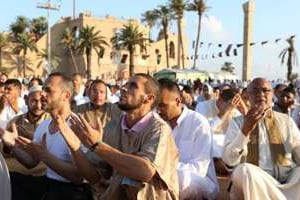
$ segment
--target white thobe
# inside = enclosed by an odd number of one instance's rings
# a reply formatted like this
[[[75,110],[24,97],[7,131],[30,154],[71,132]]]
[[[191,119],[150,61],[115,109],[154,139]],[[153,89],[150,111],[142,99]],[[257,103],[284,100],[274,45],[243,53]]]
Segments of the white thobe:
[[[245,164],[240,164],[242,156],[247,156],[247,145],[249,141],[249,137],[242,134],[241,130],[242,120],[238,123],[234,120],[230,121],[226,134],[223,155],[223,159],[226,164],[230,166],[237,166],[232,175],[233,188],[231,191],[231,195],[232,199],[238,199],[243,196],[244,200],[261,199],[290,199],[291,192],[289,191],[298,191],[298,194],[294,192],[293,195],[300,195],[300,174],[296,164],[292,159],[292,150],[300,147],[300,133],[296,125],[292,119],[285,114],[274,112],[275,119],[276,119],[279,126],[279,131],[282,135],[282,140],[283,140],[286,153],[286,157],[289,161],[291,165],[295,170],[291,175],[286,184],[281,184],[270,175],[274,174],[273,165],[269,144],[268,137],[264,123],[260,120],[259,125],[259,167],[247,163]]]
[[[208,121],[203,116],[198,113],[188,109],[189,108],[184,107],[183,111],[177,121],[177,126],[172,131],[175,141],[180,153],[180,157],[179,161],[178,170],[180,190],[180,199],[200,199],[202,198],[213,199],[219,190],[214,167],[211,159],[212,151],[212,133]]]

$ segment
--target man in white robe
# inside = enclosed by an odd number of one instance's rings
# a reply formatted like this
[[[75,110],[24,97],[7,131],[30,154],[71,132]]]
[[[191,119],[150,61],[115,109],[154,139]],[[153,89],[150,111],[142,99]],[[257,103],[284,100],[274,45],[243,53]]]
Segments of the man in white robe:
[[[204,198],[209,199],[214,199],[219,189],[216,177],[214,166],[212,160],[212,133],[208,121],[200,114],[187,108],[183,103],[178,85],[170,80],[166,79],[160,80],[161,92],[161,101],[159,102],[157,110],[163,119],[168,122],[172,129],[172,133],[179,151],[179,163],[177,168],[179,179],[179,189],[180,199],[200,199]]]
[[[262,78],[255,78],[249,85],[247,91],[249,96],[250,108],[247,114],[243,117],[236,118],[231,121],[227,130],[223,155],[223,159],[227,165],[235,167],[231,178],[232,182],[230,190],[231,199],[243,199],[247,200],[260,199],[269,200],[280,199],[299,199],[300,195],[300,171],[299,167],[300,161],[300,132],[292,119],[287,115],[271,111],[272,99],[272,89],[270,83],[266,80]]]

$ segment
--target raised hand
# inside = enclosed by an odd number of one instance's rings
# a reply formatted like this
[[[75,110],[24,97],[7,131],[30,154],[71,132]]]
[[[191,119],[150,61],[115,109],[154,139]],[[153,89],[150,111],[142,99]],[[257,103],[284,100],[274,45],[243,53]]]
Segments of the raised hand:
[[[42,137],[42,139],[41,144],[36,143],[31,141],[31,140],[21,136],[18,136],[17,140],[16,138],[16,141],[20,146],[22,149],[29,152],[34,156],[40,160],[43,160],[47,155],[49,153],[47,149],[46,136],[46,134],[45,133]]]
[[[79,115],[79,119],[77,116],[71,116],[70,123],[71,121],[71,128],[76,135],[77,135],[80,140],[86,147],[90,147],[98,141],[102,140],[103,136],[103,130],[101,122],[99,118],[98,117],[97,122],[95,126],[93,127],[90,125],[82,115]]]
[[[81,142],[79,139],[68,125],[64,119],[63,119],[61,115],[59,115],[54,119],[57,124],[60,131],[60,132],[64,138],[69,147],[72,151],[76,151],[80,148]]]
[[[256,126],[259,120],[262,119],[267,111],[267,110],[262,107],[264,106],[254,106],[254,107],[250,109],[244,117],[244,122],[242,127],[242,131],[244,135],[248,136],[251,132]]]
[[[1,128],[0,129],[0,137],[5,145],[9,147],[11,147],[15,146],[16,140],[18,137],[18,132],[16,126],[16,125],[14,122],[11,127],[12,128],[12,132],[5,130]]]

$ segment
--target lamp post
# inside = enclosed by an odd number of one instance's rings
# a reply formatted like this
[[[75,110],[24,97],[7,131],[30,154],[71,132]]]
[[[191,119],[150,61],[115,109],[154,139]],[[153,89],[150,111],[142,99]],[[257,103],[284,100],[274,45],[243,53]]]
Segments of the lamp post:
[[[47,9],[47,52],[47,57],[49,68],[50,69],[52,69],[51,60],[51,33],[49,19],[50,21],[50,10],[59,10],[60,8],[60,6],[56,5],[51,3],[51,0],[48,0],[47,3],[38,3],[36,8]]]

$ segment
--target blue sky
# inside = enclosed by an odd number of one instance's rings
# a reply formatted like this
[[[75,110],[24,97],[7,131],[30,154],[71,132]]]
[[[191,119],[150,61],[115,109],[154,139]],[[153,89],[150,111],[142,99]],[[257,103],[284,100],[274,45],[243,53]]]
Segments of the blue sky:
[[[284,39],[295,34],[296,50],[300,53],[300,25],[299,27],[300,14],[299,10],[300,4],[299,0],[255,0],[253,42],[261,42],[267,40],[270,42],[263,46],[259,44],[253,46],[253,64],[252,77],[261,76],[273,79],[286,77],[286,66],[281,66],[278,57],[280,52],[287,44]],[[207,18],[203,19],[201,40],[205,43],[221,43],[225,45],[233,43],[242,43],[243,33],[243,14],[242,5],[246,0],[207,0],[207,5],[211,7],[207,14]],[[147,10],[153,9],[158,5],[165,4],[168,0],[76,0],[76,10],[77,14],[85,10],[91,11],[92,15],[102,17],[108,14],[121,18],[135,18],[140,19],[141,14]],[[0,31],[5,31],[9,29],[9,25],[15,20],[18,15],[24,15],[30,18],[46,15],[46,10],[36,8],[37,3],[46,1],[30,0],[12,0],[3,2],[0,8],[1,15],[0,20]],[[235,72],[239,75],[241,74],[242,56],[242,48],[238,49],[238,56],[225,57],[214,59],[211,58],[212,53],[216,54],[221,51],[224,51],[225,47],[220,48],[216,46],[208,48],[205,46],[200,49],[200,58],[202,54],[208,54],[209,59],[199,60],[198,64],[199,68],[211,71],[218,71],[223,63],[226,61],[232,62],[236,68]],[[51,24],[55,23],[62,16],[72,16],[72,4],[73,0],[52,0],[52,2],[61,5],[60,11],[55,11],[51,12]],[[191,47],[192,41],[195,36],[197,25],[197,15],[194,13],[185,13],[186,31],[189,38],[189,46]],[[294,72],[300,74],[300,67],[295,67]],[[284,38],[277,43],[273,41],[278,38]],[[189,47],[189,55],[193,55],[193,50]]]

